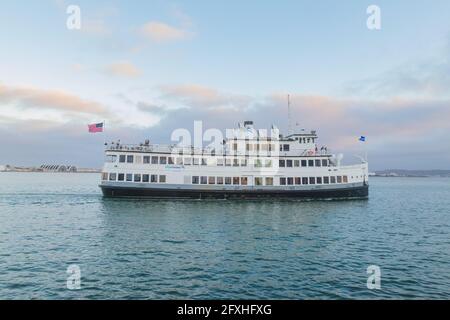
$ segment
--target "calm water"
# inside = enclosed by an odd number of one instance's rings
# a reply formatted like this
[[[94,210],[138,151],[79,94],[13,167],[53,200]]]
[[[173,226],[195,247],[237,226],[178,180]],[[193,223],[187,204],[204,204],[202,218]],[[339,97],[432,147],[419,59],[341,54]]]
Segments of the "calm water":
[[[370,201],[305,202],[181,201],[106,200],[102,198],[98,188],[98,174],[56,174],[0,173],[0,298],[49,299],[102,299],[263,298],[279,299],[404,298],[450,298],[450,178],[371,178]],[[368,291],[366,267],[373,264],[380,266],[382,274],[381,290]],[[74,291],[66,289],[67,267],[76,263],[81,269],[81,290]]]

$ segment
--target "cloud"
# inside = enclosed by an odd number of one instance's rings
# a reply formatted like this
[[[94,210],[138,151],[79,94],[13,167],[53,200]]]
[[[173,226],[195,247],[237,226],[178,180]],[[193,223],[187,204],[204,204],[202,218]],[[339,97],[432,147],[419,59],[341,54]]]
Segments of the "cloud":
[[[237,94],[223,93],[215,89],[196,84],[186,84],[182,85],[164,85],[159,87],[161,94],[161,99],[171,101],[176,103],[180,103],[185,106],[192,108],[215,109],[220,110],[245,109],[249,107],[253,99],[251,97]]]
[[[147,39],[154,42],[170,42],[179,40],[183,40],[193,37],[193,32],[180,28],[174,27],[162,22],[154,21],[150,21],[142,26],[139,31],[142,36]]]
[[[40,110],[45,109],[75,113],[98,115],[102,115],[107,114],[107,110],[105,106],[95,102],[83,99],[77,96],[61,90],[46,90],[33,87],[22,87],[0,85],[0,103],[6,105],[11,105],[17,108],[24,109],[35,109]]]
[[[145,102],[138,102],[137,105],[137,109],[143,112],[149,112],[149,113],[161,116],[164,116],[171,112],[172,110],[166,108],[168,107]]]
[[[130,62],[126,61],[120,61],[122,62],[117,62],[110,65],[106,67],[104,71],[109,75],[112,75],[120,77],[133,78],[139,77],[142,73],[135,65]]]
[[[344,152],[350,160],[353,154],[361,154],[361,143],[356,139],[361,135],[367,136],[367,147],[371,156],[371,167],[378,169],[389,167],[418,168],[435,167],[445,168],[450,158],[450,147],[445,145],[450,131],[450,99],[412,98],[386,98],[382,99],[360,98],[340,98],[325,96],[291,93],[292,117],[296,132],[303,129],[317,129],[320,145],[326,145],[334,152]],[[155,143],[171,143],[170,138],[172,131],[178,128],[185,128],[192,131],[194,120],[202,120],[204,128],[216,128],[223,130],[236,127],[237,123],[244,120],[253,120],[258,128],[268,128],[275,123],[286,135],[287,123],[287,94],[275,93],[260,97],[225,92],[218,89],[195,84],[161,86],[149,97],[138,96],[130,97],[126,93],[113,96],[123,108],[110,109],[106,119],[108,123],[108,139],[120,139],[126,143],[137,143],[148,137]],[[106,112],[106,108],[96,102],[90,102],[70,94],[46,90],[0,86],[0,103],[26,109],[26,115],[36,110],[58,110],[80,114],[89,113],[90,117]],[[79,144],[80,135],[85,132],[85,122],[73,117],[66,118],[70,126],[62,128],[60,122],[45,118],[40,120],[18,119],[3,106],[0,115],[0,129],[4,135],[0,140],[11,146],[10,152],[14,155],[13,144],[8,139],[17,140],[13,133],[18,125],[27,127],[27,134],[33,136],[38,143],[49,139],[48,148],[52,148],[60,142],[54,137],[63,135],[71,146]],[[78,156],[76,164],[92,161]],[[97,158],[91,159],[101,164],[101,152]],[[94,145],[87,147],[91,152]],[[430,157],[437,153],[440,157]],[[94,144],[86,140],[86,144]]]
[[[431,59],[425,59],[419,62],[404,64],[386,71],[378,75],[350,83],[345,90],[346,94],[363,96],[378,97],[426,97],[431,98],[436,96],[450,99],[450,35],[447,40],[447,47],[442,50],[441,54]]]

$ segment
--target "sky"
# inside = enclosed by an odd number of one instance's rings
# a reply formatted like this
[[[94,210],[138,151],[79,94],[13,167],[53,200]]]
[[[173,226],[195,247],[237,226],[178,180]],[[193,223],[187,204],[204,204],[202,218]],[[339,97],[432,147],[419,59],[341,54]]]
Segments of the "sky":
[[[330,0],[304,1],[295,0],[269,1],[245,0],[210,1],[202,0],[177,2],[157,0],[143,1],[3,0],[0,14],[0,163],[17,165],[70,164],[82,167],[100,167],[103,162],[103,143],[120,139],[124,143],[136,144],[148,138],[154,143],[170,143],[171,132],[180,127],[193,131],[194,121],[203,121],[203,128],[234,129],[239,121],[254,120],[256,128],[268,128],[275,123],[285,134],[287,130],[287,93],[291,98],[291,118],[297,129],[317,130],[320,144],[337,153],[344,153],[347,162],[358,161],[356,156],[367,152],[370,170],[395,169],[450,169],[450,2],[446,0],[424,1],[392,1],[370,0],[334,1]],[[367,27],[369,5],[380,7],[381,28],[374,30]],[[80,29],[69,29],[66,24],[71,15],[67,10],[72,4],[80,8]],[[88,134],[87,124],[105,121],[105,133]],[[357,141],[361,135],[367,136],[365,144]]]

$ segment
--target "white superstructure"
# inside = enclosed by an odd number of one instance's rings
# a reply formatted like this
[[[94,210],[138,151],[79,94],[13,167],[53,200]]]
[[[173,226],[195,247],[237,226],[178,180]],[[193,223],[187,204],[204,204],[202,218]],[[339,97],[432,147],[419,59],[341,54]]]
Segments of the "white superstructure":
[[[231,133],[218,148],[199,148],[151,144],[147,141],[138,145],[126,145],[118,143],[108,144],[106,150],[106,162],[103,169],[101,186],[105,196],[145,196],[183,198],[258,198],[268,196],[299,198],[353,198],[368,197],[368,163],[363,160],[360,164],[345,166],[340,164],[342,155],[335,156],[325,147],[319,147],[317,143],[318,138],[315,131],[306,132],[302,131],[286,136],[267,134],[261,130],[254,129],[252,121],[246,121]],[[271,133],[279,131],[271,129]]]

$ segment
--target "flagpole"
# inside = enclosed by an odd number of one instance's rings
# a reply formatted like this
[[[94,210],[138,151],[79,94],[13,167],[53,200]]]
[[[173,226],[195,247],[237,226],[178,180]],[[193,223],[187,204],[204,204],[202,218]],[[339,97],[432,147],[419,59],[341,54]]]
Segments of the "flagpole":
[[[106,135],[106,122],[104,119],[103,123],[103,127],[104,139],[105,142],[104,144],[106,147],[107,142]]]

